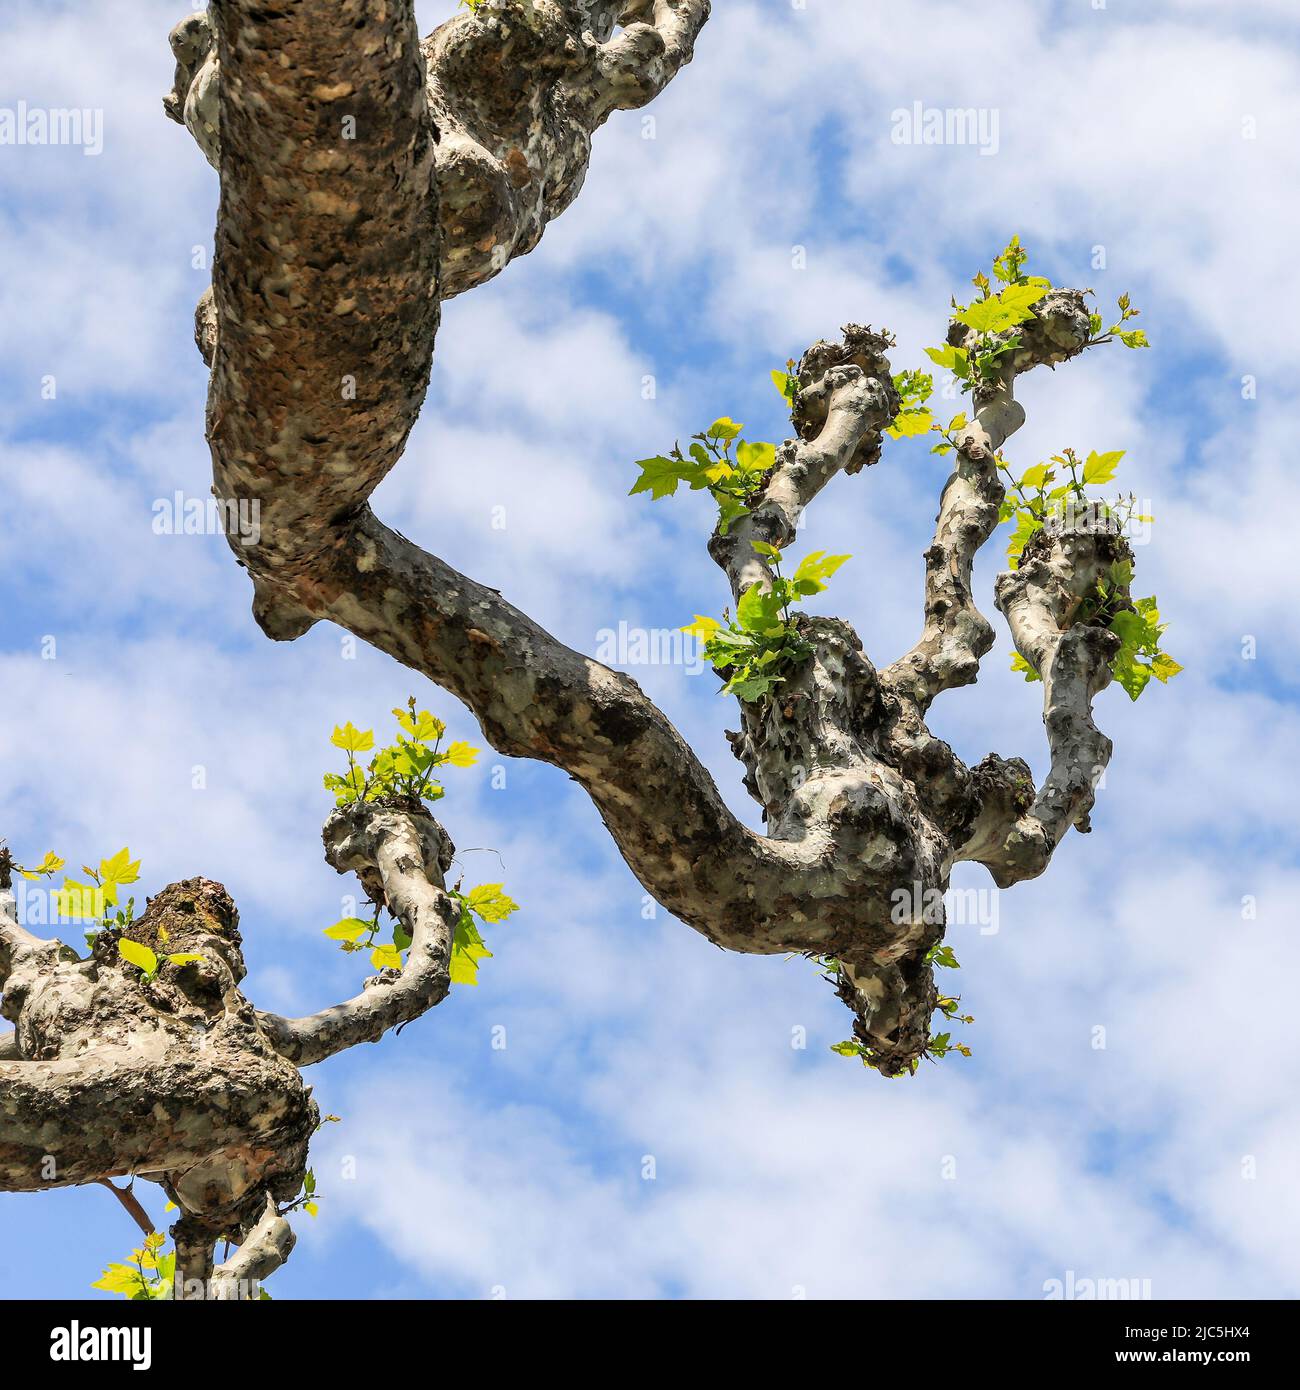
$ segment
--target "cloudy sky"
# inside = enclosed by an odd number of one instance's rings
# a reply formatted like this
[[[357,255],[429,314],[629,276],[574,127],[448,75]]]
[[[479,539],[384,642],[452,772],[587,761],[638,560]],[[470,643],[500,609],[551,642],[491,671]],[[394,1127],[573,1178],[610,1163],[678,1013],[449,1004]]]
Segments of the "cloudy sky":
[[[1040,1297],[1053,1278],[1149,1279],[1154,1296],[1297,1296],[1300,1048],[1289,990],[1300,967],[1295,799],[1300,633],[1293,592],[1293,418],[1300,370],[1294,240],[1300,172],[1300,15],[1289,0],[717,0],[693,63],[650,110],[617,118],[599,134],[586,188],[536,252],[446,310],[429,399],[405,460],[374,502],[386,521],[517,602],[569,644],[594,654],[604,628],[669,629],[726,601],[703,500],[627,498],[633,464],[727,412],[769,440],[786,425],[767,372],[851,320],[893,329],[899,369],[943,337],[948,299],[1017,232],[1053,282],[1134,297],[1153,350],[1108,349],[1022,383],[1029,422],[1008,450],[1025,467],[1062,448],[1127,450],[1122,475],[1158,518],[1138,557],[1138,593],[1157,593],[1184,676],[1132,704],[1117,687],[1100,697],[1097,720],[1117,743],[1089,837],[1070,836],[1045,877],[990,899],[984,922],[952,927],[973,1053],[890,1083],[829,1052],[850,1018],[807,962],[725,956],[644,900],[581,790],[556,770],[495,757],[456,777],[441,808],[469,883],[502,879],[524,910],[494,933],[480,979],[400,1035],[314,1070],[317,1100],[340,1117],[316,1146],[322,1210],[271,1287],[275,1296]],[[6,9],[0,21],[0,105],[102,109],[103,150],[0,146],[0,562],[0,829],[21,859],[53,848],[76,864],[131,845],[148,891],[193,873],[223,880],[240,906],[253,999],[278,1011],[309,1011],[352,993],[357,971],[321,937],[348,889],[318,853],[332,724],[381,725],[411,691],[475,743],[474,721],[450,698],[323,625],[292,646],[267,643],[250,620],[248,584],[219,537],[154,534],[156,501],[207,495],[203,366],[191,342],[192,307],[208,280],[216,177],[159,103],[172,78],[166,32],[184,11],[161,0],[83,0]],[[920,629],[921,558],[945,471],[918,443],[900,443],[866,474],[840,479],[809,511],[806,546],[853,553],[819,606],[851,619],[881,666]],[[136,1233],[105,1192],[0,1197],[0,1296],[81,1294]],[[1038,693],[1010,674],[1004,627],[977,686],[942,698],[934,727],[971,761],[994,749],[1046,770]],[[753,818],[722,733],[734,719],[713,678],[677,664],[631,668],[704,756],[733,807]],[[985,112],[985,146],[896,144],[893,113],[918,104]],[[994,540],[977,576],[986,612],[1002,547]],[[451,0],[421,0],[424,31],[451,13]],[[989,887],[965,865],[956,884]]]

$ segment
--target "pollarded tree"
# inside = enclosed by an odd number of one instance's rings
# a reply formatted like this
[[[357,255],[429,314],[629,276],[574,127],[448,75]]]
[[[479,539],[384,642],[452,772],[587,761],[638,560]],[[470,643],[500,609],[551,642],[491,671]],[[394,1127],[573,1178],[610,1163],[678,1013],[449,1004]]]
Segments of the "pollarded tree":
[[[410,0],[215,0],[172,32],[178,73],[165,110],[188,127],[221,177],[214,278],[197,312],[197,343],[211,371],[207,421],[217,499],[259,516],[228,539],[253,582],[253,614],[268,637],[292,641],[321,619],[336,623],[460,698],[498,752],[560,766],[589,793],[629,867],[658,903],[723,949],[749,953],[800,953],[820,961],[854,1016],[848,1052],[889,1078],[915,1072],[919,1059],[965,1048],[931,1026],[960,1007],[934,984],[935,965],[955,965],[938,909],[955,862],[980,862],[1001,888],[1042,873],[1069,827],[1087,830],[1094,788],[1112,750],[1091,719],[1093,698],[1116,676],[1132,696],[1179,669],[1162,651],[1154,600],[1132,600],[1126,505],[1088,499],[1087,486],[1109,482],[1120,454],[1066,451],[1014,478],[1001,450],[1024,419],[1015,380],[1114,340],[1145,347],[1126,298],[1109,328],[1080,293],[1025,274],[1025,252],[1013,239],[930,355],[970,395],[968,408],[945,424],[932,417],[928,374],[890,369],[890,336],[853,325],[775,374],[795,431],[780,447],[749,440],[724,416],[681,450],[643,460],[632,492],[708,489],[720,507],[708,550],[726,576],[735,612],[690,625],[740,706],[733,748],[767,827],[758,835],[731,813],[701,762],[633,680],[565,647],[510,603],[383,525],[367,499],[400,457],[425,395],[442,300],[484,282],[532,247],[582,186],[593,132],[615,111],[644,106],[688,63],[710,0],[479,0],[419,42]],[[424,1014],[487,953],[475,921],[497,922],[514,907],[498,885],[447,888],[452,843],[429,811],[436,769],[473,756],[412,701],[393,745],[374,753],[370,731],[336,729],[348,768],[326,778],[338,802],[323,831],[327,862],[358,877],[374,913],[329,930],[349,950],[369,949],[377,972],[355,998],[306,1018],[284,1019],[246,1001],[236,909],[221,885],[199,877],[162,888],[139,917],[117,892],[139,874],[125,850],[59,893],[60,908],[91,919],[88,956],[18,924],[10,872],[50,878],[63,864],[54,855],[23,869],[0,851],[0,988],[13,1031],[0,1038],[0,1191],[27,1191],[94,1182],[112,1186],[148,1234],[153,1222],[115,1176],[158,1182],[178,1211],[170,1254],[155,1234],[102,1285],[139,1296],[245,1297],[291,1250],[287,1211],[315,1203],[307,1146],[321,1120],[301,1070]],[[878,670],[846,621],[798,611],[847,558],[813,552],[782,572],[806,505],[834,479],[878,462],[884,438],[924,434],[953,462],[925,563],[923,632],[909,653]],[[941,692],[973,682],[994,635],[970,591],[974,556],[1005,521],[1016,525],[995,601],[1010,625],[1017,669],[1042,684],[1051,769],[1038,789],[1025,762],[991,755],[970,769],[926,725]],[[221,1240],[239,1248],[215,1265]]]

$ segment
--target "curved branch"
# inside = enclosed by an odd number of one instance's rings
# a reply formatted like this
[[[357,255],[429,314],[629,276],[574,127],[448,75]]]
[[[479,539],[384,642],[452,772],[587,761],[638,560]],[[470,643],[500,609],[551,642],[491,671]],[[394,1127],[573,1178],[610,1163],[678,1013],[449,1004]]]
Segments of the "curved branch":
[[[145,1236],[154,1234],[155,1229],[150,1218],[130,1187],[121,1188],[105,1178],[95,1180],[97,1184],[107,1188],[115,1197]]]
[[[209,1297],[215,1301],[242,1301],[256,1298],[258,1285],[283,1265],[297,1242],[291,1226],[278,1212],[273,1198],[268,1195],[262,1215],[249,1231],[235,1253],[212,1271]]]
[[[926,571],[923,634],[910,651],[882,672],[881,682],[925,712],[940,692],[976,681],[981,659],[994,644],[993,628],[974,603],[971,580],[975,556],[996,529],[1005,490],[997,475],[997,453],[1024,421],[1024,411],[1013,395],[1014,378],[1038,365],[1054,366],[1082,353],[1091,334],[1082,292],[1062,288],[1049,292],[1035,308],[1035,319],[1013,331],[1021,340],[997,384],[979,399],[972,423],[957,434],[957,464],[943,491],[933,543],[925,553]],[[968,346],[970,334],[964,325],[952,323],[948,341],[957,346]]]
[[[383,525],[367,509],[340,534],[327,570],[297,581],[289,600],[312,620],[328,618],[456,695],[473,711],[492,746],[501,752],[561,766],[589,793],[634,875],[667,909],[720,945],[743,952],[770,953],[825,947],[840,922],[861,930],[861,890],[873,867],[858,856],[861,845],[844,825],[836,838],[768,839],[750,830],[727,808],[706,768],[634,680],[564,646],[494,591],[467,578]]]
[[[591,136],[614,111],[639,108],[653,99],[692,57],[694,42],[710,13],[711,0],[509,0],[445,22],[425,42],[430,98],[441,137],[437,159],[442,235],[443,297],[451,297],[493,278],[513,259],[534,249],[548,224],[568,207],[582,187],[591,155]]]
[[[212,11],[220,67],[221,185],[213,290],[218,329],[209,397],[208,428],[218,497],[237,510],[227,536],[242,563],[273,572],[303,563],[329,541],[335,520],[358,509],[398,459],[424,398],[439,314],[436,207],[432,193],[434,135],[410,0],[214,0]]]
[[[262,1078],[251,1063],[239,1080],[249,1086],[247,1094],[233,1094],[225,1111],[213,1107],[207,1089],[208,1075],[169,1040],[156,1035],[133,1046],[102,1044],[81,1057],[0,1063],[0,1191],[34,1191],[83,1184],[117,1176],[165,1174],[193,1169],[199,1156],[277,1148],[298,1118],[289,1112],[276,1076]]]
[[[333,812],[325,826],[326,859],[340,872],[358,872],[377,905],[386,903],[412,937],[408,956],[400,973],[387,972],[367,982],[368,987],[352,999],[306,1018],[290,1019],[259,1010],[258,1017],[267,1038],[276,1051],[299,1066],[314,1064],[362,1042],[377,1042],[389,1030],[422,1015],[445,998],[450,988],[449,961],[460,908],[443,889],[443,875],[451,863],[452,846],[443,831],[425,811],[397,811],[367,803]]]
[[[694,42],[710,14],[711,0],[506,0],[449,18],[423,41],[424,85],[436,125],[441,297],[450,298],[490,279],[538,244],[547,224],[567,208],[581,188],[590,158],[592,133],[615,111],[639,108],[655,98],[693,55]],[[163,101],[166,114],[187,127],[214,168],[221,169],[222,87],[227,62],[214,41],[209,15],[200,12],[177,24],[169,37],[177,65],[173,89]],[[313,105],[370,120],[377,112],[344,75],[316,82],[308,91]],[[275,20],[274,6],[241,2],[245,25]],[[335,3],[312,22],[326,28],[339,9]],[[349,8],[377,18],[382,11],[353,1]],[[212,14],[229,7],[231,0],[213,0]]]
[[[898,402],[885,352],[893,340],[855,324],[843,328],[843,345],[819,341],[806,352],[798,367],[794,416],[801,438],[784,444],[762,490],[745,515],[736,519],[725,533],[716,529],[709,543],[710,554],[727,574],[735,600],[755,582],[771,583],[772,573],[766,561],[751,546],[755,539],[783,549],[793,542],[803,510],[838,472],[856,472],[879,459],[881,434],[897,412]]]
[[[1113,744],[1092,722],[1092,700],[1112,679],[1110,664],[1120,641],[1108,628],[1074,620],[1080,604],[1117,561],[1132,557],[1125,541],[1117,534],[1071,528],[1052,534],[1041,533],[1031,541],[1018,569],[998,576],[997,605],[1008,619],[1017,649],[1044,683],[1044,718],[1052,761],[1047,779],[1028,807],[992,797],[971,838],[956,857],[985,864],[1002,888],[1042,873],[1071,824],[1086,832],[1097,783],[1109,762]]]

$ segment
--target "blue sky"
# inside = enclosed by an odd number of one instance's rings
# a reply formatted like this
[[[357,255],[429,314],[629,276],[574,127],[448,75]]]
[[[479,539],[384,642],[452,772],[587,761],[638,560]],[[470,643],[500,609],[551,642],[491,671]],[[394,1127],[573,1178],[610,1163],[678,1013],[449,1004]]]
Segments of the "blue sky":
[[[445,310],[429,399],[404,461],[375,496],[380,515],[589,653],[606,627],[671,628],[726,601],[702,498],[628,499],[633,464],[727,412],[769,440],[784,427],[767,371],[852,320],[893,329],[899,369],[942,338],[947,303],[1016,231],[1054,282],[1134,296],[1152,351],[1103,350],[1022,383],[1028,421],[1008,452],[1025,467],[1064,447],[1128,450],[1121,474],[1158,517],[1138,557],[1138,591],[1157,593],[1184,676],[1133,704],[1115,687],[1098,700],[1098,722],[1117,744],[1088,837],[1070,836],[1044,878],[996,896],[997,931],[952,927],[974,1054],[891,1084],[830,1053],[849,1017],[807,963],[725,956],[644,900],[581,791],[556,770],[495,757],[451,781],[442,817],[462,854],[467,883],[503,879],[524,910],[496,932],[480,979],[401,1034],[313,1070],[321,1108],[344,1117],[316,1146],[322,1210],[271,1287],[277,1297],[1040,1296],[1051,1278],[1150,1278],[1155,1296],[1296,1296],[1299,1059],[1288,989],[1300,965],[1295,797],[1300,635],[1293,596],[1293,418],[1300,368],[1293,242],[1300,182],[1300,18],[1285,0],[1230,7],[1205,0],[965,0],[719,0],[692,64],[653,107],[601,131],[584,192],[531,256]],[[191,309],[207,281],[216,178],[159,103],[172,78],[166,32],[183,11],[155,0],[8,7],[0,22],[0,104],[103,109],[104,151],[0,146],[0,444],[6,504],[0,528],[0,829],[21,857],[54,848],[75,864],[131,845],[147,890],[198,872],[225,882],[240,906],[252,999],[282,1012],[315,1009],[354,992],[356,971],[321,936],[349,890],[318,854],[333,723],[379,724],[412,691],[473,743],[483,739],[455,701],[323,626],[291,646],[267,643],[250,620],[248,584],[219,537],[154,535],[155,500],[207,494],[203,368],[191,341]],[[853,621],[878,665],[902,652],[920,629],[921,558],[945,473],[920,445],[901,443],[865,475],[839,479],[810,509],[803,545],[853,554],[819,606]],[[115,1202],[95,1189],[0,1198],[0,1295],[77,1296],[135,1237]],[[1019,754],[1045,772],[1038,694],[1009,672],[1002,626],[977,687],[943,697],[932,722],[964,757]],[[646,665],[632,671],[702,754],[734,808],[753,817],[722,733],[735,720],[710,674]],[[997,111],[998,151],[891,143],[891,113],[914,104]],[[993,540],[976,575],[986,613],[1002,547]],[[451,11],[446,1],[418,5],[424,31]],[[963,865],[954,883],[987,888],[982,872]]]

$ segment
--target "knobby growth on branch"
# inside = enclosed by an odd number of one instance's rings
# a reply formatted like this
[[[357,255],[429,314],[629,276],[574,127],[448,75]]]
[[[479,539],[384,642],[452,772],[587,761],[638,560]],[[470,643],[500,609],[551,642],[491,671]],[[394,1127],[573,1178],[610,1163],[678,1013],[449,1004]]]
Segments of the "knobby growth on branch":
[[[931,411],[932,377],[890,368],[891,336],[852,324],[775,375],[795,434],[780,446],[741,439],[742,427],[723,416],[682,450],[644,460],[633,492],[709,491],[720,507],[708,550],[724,574],[734,611],[689,625],[738,702],[740,729],[729,736],[767,829],[757,834],[730,811],[700,760],[632,679],[564,646],[507,600],[391,530],[371,512],[368,498],[399,458],[425,398],[442,300],[483,283],[531,248],[582,187],[594,132],[613,112],[644,106],[690,61],[710,0],[476,0],[421,42],[407,0],[215,0],[172,31],[177,76],[165,110],[188,128],[221,178],[213,285],[197,308],[197,344],[211,372],[206,424],[217,498],[259,507],[259,530],[228,537],[253,586],[253,615],[270,638],[292,641],[322,619],[339,625],[461,699],[497,751],[558,766],[588,792],[632,872],[666,909],[725,950],[808,955],[821,963],[853,1015],[853,1039],[837,1047],[891,1078],[960,1046],[931,1028],[934,1014],[963,1019],[933,969],[956,964],[937,910],[956,862],[982,863],[1001,888],[1042,873],[1071,825],[1084,831],[1112,745],[1092,721],[1093,698],[1116,676],[1132,694],[1178,669],[1162,652],[1155,600],[1132,601],[1126,508],[1088,500],[1085,486],[1109,481],[1119,454],[1063,454],[1014,478],[1002,449],[1024,420],[1016,379],[1114,339],[1144,347],[1126,299],[1109,330],[1080,293],[1024,274],[1025,251],[1013,240],[967,307],[954,304],[946,343],[929,354],[970,394],[969,409],[942,426]],[[321,1119],[300,1070],[415,1019],[473,977],[487,950],[479,929],[514,910],[499,885],[447,886],[453,847],[427,805],[440,794],[432,770],[473,756],[412,700],[394,744],[374,754],[371,731],[335,729],[348,769],[325,779],[337,802],[324,827],[326,861],[359,879],[372,912],[327,929],[346,951],[369,951],[377,971],[357,997],[304,1019],[279,1018],[246,1000],[239,917],[223,886],[199,877],[162,888],[138,917],[116,890],[139,874],[126,850],[60,893],[93,900],[87,956],[20,925],[7,850],[0,853],[0,989],[13,1032],[0,1037],[0,1191],[108,1182],[144,1230],[141,1204],[112,1178],[158,1182],[177,1211],[171,1253],[156,1232],[100,1285],[134,1297],[247,1297],[290,1253],[289,1212],[317,1205],[307,1146]],[[782,570],[807,505],[840,474],[857,475],[880,461],[885,439],[933,433],[952,466],[925,561],[922,632],[910,651],[878,670],[849,623],[800,611],[849,558],[814,552]],[[942,692],[974,681],[995,634],[971,594],[974,557],[1004,521],[1016,522],[1009,567],[995,585],[1023,675],[1041,683],[1051,768],[1039,788],[1024,761],[991,755],[969,769],[926,724]],[[22,873],[47,879],[63,866],[52,854]]]

